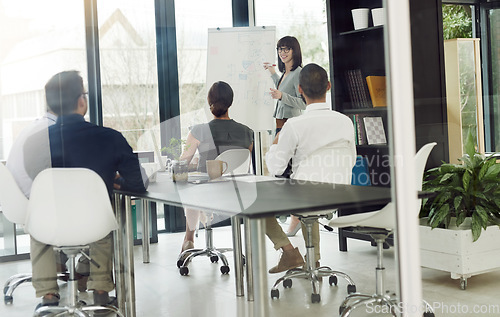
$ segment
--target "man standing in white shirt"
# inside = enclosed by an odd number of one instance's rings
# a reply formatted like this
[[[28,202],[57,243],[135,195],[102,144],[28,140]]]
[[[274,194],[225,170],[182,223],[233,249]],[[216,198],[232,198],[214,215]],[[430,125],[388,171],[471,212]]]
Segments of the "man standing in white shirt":
[[[299,91],[305,99],[307,106],[302,115],[288,120],[276,137],[266,156],[266,164],[271,175],[281,175],[286,168],[291,158],[292,162],[292,171],[291,178],[293,178],[301,161],[317,150],[324,147],[342,143],[352,150],[352,157],[355,161],[356,154],[353,123],[347,116],[331,109],[326,103],[326,93],[331,87],[326,71],[321,67],[315,64],[308,64],[302,69],[299,80]],[[276,249],[283,248],[283,254],[278,265],[271,270],[280,272],[286,270],[297,261],[296,256],[286,250],[286,245],[291,243],[274,217],[266,219],[266,234],[274,243]],[[319,226],[317,222],[313,227],[313,243],[315,250],[316,265],[319,265],[320,254],[319,247]]]

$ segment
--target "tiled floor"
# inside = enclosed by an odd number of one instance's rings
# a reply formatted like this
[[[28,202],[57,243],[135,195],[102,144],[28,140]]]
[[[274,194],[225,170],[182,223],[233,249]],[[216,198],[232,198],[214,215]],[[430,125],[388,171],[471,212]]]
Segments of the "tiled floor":
[[[136,247],[135,260],[136,278],[137,316],[142,317],[171,316],[230,316],[253,317],[253,307],[246,300],[235,296],[235,284],[233,271],[228,275],[221,275],[218,264],[212,264],[208,258],[197,257],[190,266],[190,275],[181,277],[175,264],[183,237],[182,233],[160,234],[158,244],[151,245],[151,264],[142,264],[142,253],[140,247]],[[500,271],[484,274],[470,278],[467,290],[460,290],[458,281],[451,279],[449,273],[422,268],[423,296],[436,310],[436,316],[500,316]],[[310,284],[304,280],[294,280],[292,288],[285,290],[280,286],[280,299],[270,301],[270,316],[338,316],[338,307],[347,293],[345,281],[340,280],[338,286],[330,286],[326,281],[321,284],[321,302],[317,304],[310,304]],[[339,252],[336,233],[321,232],[322,265],[329,265],[350,275],[356,283],[358,291],[374,293],[374,268],[376,264],[376,250],[367,242],[348,240],[349,252]],[[11,306],[0,303],[0,316],[5,317],[30,316],[39,300],[34,297],[34,290],[29,283],[18,288],[14,294],[14,302]],[[12,274],[30,271],[30,261],[21,261],[0,264],[0,280],[4,281]],[[385,251],[387,289],[395,290],[394,251],[390,249]],[[230,227],[214,229],[215,245],[221,247],[231,247]],[[269,268],[278,261],[279,254],[267,243],[267,263]],[[350,316],[389,316],[386,314],[375,314],[375,307],[365,309],[361,308]],[[305,253],[303,240],[300,231],[296,237],[291,238],[293,244],[297,246]],[[195,244],[201,247],[204,243],[204,235],[202,230]],[[269,290],[278,275],[268,275]],[[233,255],[228,252],[228,259],[233,270]],[[88,298],[91,294],[81,293],[82,298]],[[61,290],[64,297],[64,285]]]

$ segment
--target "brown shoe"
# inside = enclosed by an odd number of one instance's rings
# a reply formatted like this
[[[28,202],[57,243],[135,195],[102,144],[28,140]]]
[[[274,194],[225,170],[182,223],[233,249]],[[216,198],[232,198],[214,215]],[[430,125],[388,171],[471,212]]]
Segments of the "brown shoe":
[[[304,260],[299,251],[298,248],[294,248],[293,250],[285,251],[282,254],[279,263],[274,267],[269,270],[269,273],[273,274],[283,272],[303,265],[304,264]]]
[[[77,287],[78,291],[82,292],[86,292],[87,288],[87,284],[89,277],[88,275],[82,275],[77,273]]]

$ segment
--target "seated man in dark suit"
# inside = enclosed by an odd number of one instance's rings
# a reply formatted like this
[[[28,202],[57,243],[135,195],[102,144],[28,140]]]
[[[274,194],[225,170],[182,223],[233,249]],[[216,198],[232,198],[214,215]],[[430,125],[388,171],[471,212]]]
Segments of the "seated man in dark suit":
[[[51,167],[79,167],[91,169],[101,176],[105,183],[111,199],[113,187],[133,191],[142,192],[146,191],[147,181],[143,179],[139,162],[125,138],[117,131],[90,123],[84,119],[88,106],[82,78],[77,71],[66,71],[54,75],[45,86],[46,98],[49,109],[58,116],[56,123],[48,129],[50,151],[36,148],[47,147],[47,142],[37,142],[47,136],[47,130],[32,137],[26,142],[26,150],[32,150],[31,155],[25,155],[26,162],[40,159],[41,155],[50,155]],[[59,299],[55,268],[55,258],[51,247],[37,241],[31,238],[31,254],[33,274],[33,285],[36,291],[36,296],[44,296],[41,305],[58,305]],[[108,293],[114,289],[114,283],[112,277],[112,238],[111,234],[105,238],[90,245],[90,255],[100,266],[91,265],[88,286],[89,290],[93,290],[94,304],[101,305],[112,304]],[[35,174],[45,167],[41,166],[30,172]],[[27,166],[37,166],[28,162]],[[115,182],[119,178],[119,185]]]

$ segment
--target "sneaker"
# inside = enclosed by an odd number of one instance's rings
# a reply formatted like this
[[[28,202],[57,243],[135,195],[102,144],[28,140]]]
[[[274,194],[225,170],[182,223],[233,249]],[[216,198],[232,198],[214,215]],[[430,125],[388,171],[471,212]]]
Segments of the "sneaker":
[[[269,271],[271,274],[283,272],[303,265],[305,263],[303,258],[300,253],[297,247],[293,249],[288,251],[284,251],[281,256],[279,263],[274,267],[272,267]]]
[[[37,305],[35,309],[35,312],[39,309],[43,307],[57,306],[59,305],[60,295],[51,293],[52,294],[47,294],[42,298],[42,302]],[[46,316],[51,315],[54,313],[48,312],[41,312],[37,315],[40,316]]]

